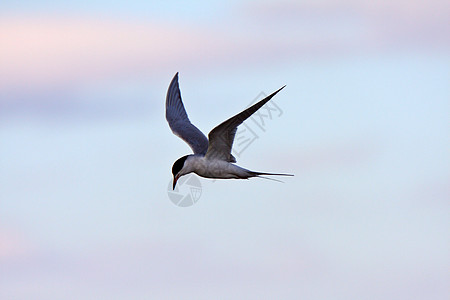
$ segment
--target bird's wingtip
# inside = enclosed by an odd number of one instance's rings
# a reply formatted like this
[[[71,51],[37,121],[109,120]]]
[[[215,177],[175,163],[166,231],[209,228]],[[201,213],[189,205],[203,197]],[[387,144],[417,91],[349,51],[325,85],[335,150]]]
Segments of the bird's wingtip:
[[[283,86],[274,92],[269,96],[271,98],[287,86],[285,85]]]
[[[178,82],[178,74],[179,74],[177,71],[176,73],[172,79],[171,82],[171,84]]]

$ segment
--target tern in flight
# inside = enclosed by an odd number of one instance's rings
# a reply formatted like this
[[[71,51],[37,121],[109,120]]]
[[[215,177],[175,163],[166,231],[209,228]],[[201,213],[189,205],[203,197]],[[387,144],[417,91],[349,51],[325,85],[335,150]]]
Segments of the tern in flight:
[[[184,156],[175,161],[172,168],[173,178],[173,190],[179,178],[182,176],[193,172],[200,176],[207,178],[222,179],[246,179],[263,175],[294,176],[290,174],[284,174],[260,172],[251,171],[235,165],[236,159],[231,153],[234,138],[236,134],[237,128],[242,123],[266,103],[285,86],[284,86],[255,104],[217,126],[209,133],[208,138],[195,126],[190,122],[182,101],[178,81],[178,73],[176,73],[169,86],[166,98],[166,118],[173,133],[185,141],[193,150],[194,154]]]

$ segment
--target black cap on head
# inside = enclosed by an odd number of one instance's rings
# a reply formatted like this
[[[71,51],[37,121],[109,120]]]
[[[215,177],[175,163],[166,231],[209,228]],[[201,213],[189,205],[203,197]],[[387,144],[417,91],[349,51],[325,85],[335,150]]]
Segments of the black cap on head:
[[[175,176],[183,167],[186,160],[188,156],[189,155],[187,155],[180,158],[173,164],[172,171],[173,176]]]

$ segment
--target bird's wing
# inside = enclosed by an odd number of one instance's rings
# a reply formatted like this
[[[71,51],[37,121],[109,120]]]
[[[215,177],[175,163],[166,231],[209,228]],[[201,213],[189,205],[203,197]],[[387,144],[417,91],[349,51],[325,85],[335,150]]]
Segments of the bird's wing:
[[[177,71],[169,86],[166,98],[166,119],[173,133],[185,141],[191,148],[195,154],[205,154],[208,147],[208,140],[204,134],[195,126],[190,122],[182,101],[178,81],[178,73]]]
[[[259,109],[281,90],[286,86],[284,86],[250,107],[238,114],[225,121],[219,125],[214,128],[208,135],[209,141],[209,145],[205,157],[209,159],[219,159],[231,162],[237,162],[231,154],[231,151],[237,128],[243,122]]]

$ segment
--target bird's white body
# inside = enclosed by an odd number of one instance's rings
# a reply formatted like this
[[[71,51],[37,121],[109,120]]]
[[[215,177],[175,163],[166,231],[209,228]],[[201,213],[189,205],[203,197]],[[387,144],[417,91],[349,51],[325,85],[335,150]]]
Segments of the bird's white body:
[[[242,179],[249,178],[252,174],[252,172],[248,170],[238,166],[232,163],[217,159],[210,159],[204,156],[200,155],[189,155],[186,160],[183,168],[182,172],[186,174],[193,172],[198,175],[206,178],[227,179]]]

